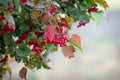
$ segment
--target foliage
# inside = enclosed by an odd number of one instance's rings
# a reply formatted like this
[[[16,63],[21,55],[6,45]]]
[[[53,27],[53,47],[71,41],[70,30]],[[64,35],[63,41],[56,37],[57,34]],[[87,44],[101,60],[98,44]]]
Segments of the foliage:
[[[3,0],[1,1],[0,2],[0,75],[7,71],[11,74],[11,72],[10,68],[8,64],[8,60],[12,61],[14,60],[19,63],[20,62],[24,63],[24,65],[30,69],[36,68],[38,69],[42,68],[49,69],[51,68],[47,65],[48,57],[49,53],[56,51],[60,47],[62,47],[62,51],[64,56],[69,58],[74,57],[74,53],[76,48],[80,49],[82,52],[81,44],[81,40],[80,36],[76,34],[70,35],[68,33],[71,28],[71,26],[74,22],[79,21],[79,24],[75,27],[80,27],[84,26],[91,21],[89,20],[92,19],[98,23],[100,22],[102,18],[106,16],[103,10],[98,9],[99,4],[100,5],[106,10],[108,7],[107,1],[103,0]],[[19,74],[21,78],[22,78],[26,79],[26,75],[27,71],[25,67],[23,68],[22,68]]]

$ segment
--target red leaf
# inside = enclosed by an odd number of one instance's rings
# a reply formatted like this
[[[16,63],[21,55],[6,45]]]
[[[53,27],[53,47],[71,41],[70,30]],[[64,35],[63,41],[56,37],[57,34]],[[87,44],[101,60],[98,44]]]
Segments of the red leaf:
[[[20,70],[19,75],[20,77],[24,79],[26,79],[27,71],[28,70],[24,67]]]
[[[45,37],[46,37],[48,41],[52,41],[54,37],[54,27],[51,25],[50,25],[46,28]]]
[[[71,40],[77,43],[77,44],[81,44],[81,40],[80,36],[76,34],[72,34],[72,36],[70,40]]]
[[[62,51],[65,57],[71,58],[74,57],[75,48],[71,45],[67,46],[64,46],[62,49]]]

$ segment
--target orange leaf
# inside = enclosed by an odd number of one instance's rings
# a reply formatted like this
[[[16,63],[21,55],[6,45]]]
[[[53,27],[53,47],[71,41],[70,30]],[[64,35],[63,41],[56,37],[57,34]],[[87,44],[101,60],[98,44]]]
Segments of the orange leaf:
[[[77,44],[81,44],[81,40],[80,36],[76,34],[72,34],[72,36],[70,40],[71,40],[77,43]]]
[[[20,70],[19,75],[20,77],[24,79],[26,79],[27,71],[28,70],[24,67]]]
[[[62,51],[65,57],[71,58],[74,57],[75,48],[71,45],[67,46],[62,47]]]

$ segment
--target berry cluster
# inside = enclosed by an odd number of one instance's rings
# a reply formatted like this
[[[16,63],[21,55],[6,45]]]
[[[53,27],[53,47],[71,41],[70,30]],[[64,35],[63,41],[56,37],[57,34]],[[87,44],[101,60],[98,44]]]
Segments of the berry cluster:
[[[29,42],[29,46],[33,46],[32,49],[32,51],[36,53],[36,55],[40,55],[42,52],[43,51],[42,48],[39,47],[39,45],[36,40],[32,40],[30,41]]]
[[[11,6],[8,6],[7,10],[9,11],[13,11],[15,9],[13,5],[9,5]]]
[[[66,46],[67,41],[68,43],[68,38],[66,37],[57,37],[53,39],[53,43],[59,44],[60,46],[61,47]]]
[[[77,27],[78,28],[84,26],[86,26],[87,22],[85,21],[81,22],[80,21]]]
[[[21,3],[25,4],[25,2],[26,4],[28,0],[21,0]]]
[[[51,13],[55,12],[57,9],[57,7],[56,6],[52,6],[50,10],[48,11]]]
[[[0,21],[1,21],[5,20],[5,16],[4,15],[0,15]]]
[[[89,13],[94,12],[98,12],[98,8],[94,7],[93,7],[89,9],[88,10]]]
[[[38,37],[39,37],[43,35],[43,33],[38,31],[34,33],[36,34],[35,35]]]
[[[3,35],[4,35],[9,32],[14,32],[15,30],[15,26],[13,25],[10,26],[8,24],[4,25],[2,28],[1,26],[1,31]]]
[[[62,24],[59,25],[60,32],[62,36],[66,35],[68,32],[68,24],[66,23]]]
[[[17,41],[16,40],[16,44],[18,44],[22,42],[24,42],[22,41],[28,38],[28,35],[29,31],[27,31],[20,36],[19,37]]]

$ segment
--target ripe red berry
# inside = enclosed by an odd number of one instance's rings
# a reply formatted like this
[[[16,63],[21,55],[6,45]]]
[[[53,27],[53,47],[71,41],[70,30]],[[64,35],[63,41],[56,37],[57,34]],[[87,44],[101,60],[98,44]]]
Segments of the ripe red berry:
[[[86,26],[87,22],[85,21],[81,22],[80,21],[77,27],[78,28],[84,26]]]
[[[43,33],[41,32],[37,32],[39,31],[35,32],[35,35],[38,37],[42,36]]]
[[[13,11],[15,9],[13,5],[9,6],[8,6],[7,10],[9,11]]]
[[[5,20],[5,16],[4,15],[0,15],[0,21],[1,21]]]
[[[37,56],[41,54],[43,50],[41,50],[43,49],[39,47],[35,47],[31,50],[36,53]]]
[[[19,44],[20,43],[24,40],[28,38],[28,35],[29,31],[27,31],[20,36],[19,37],[17,41],[16,40],[16,44]]]
[[[89,9],[88,10],[89,13],[94,12],[98,12],[98,8],[94,7]]]
[[[61,45],[59,46],[61,47],[66,46],[67,41],[68,41],[67,37],[58,37],[54,38],[54,43]]]
[[[28,0],[21,0],[21,3],[25,4],[25,2],[26,4]]]
[[[50,13],[52,13],[56,11],[57,9],[57,7],[56,6],[52,6],[50,10]]]
[[[2,28],[1,26],[1,31],[3,35],[4,35],[9,32],[14,32],[15,30],[15,26],[14,25],[10,26],[8,24],[4,25]]]

